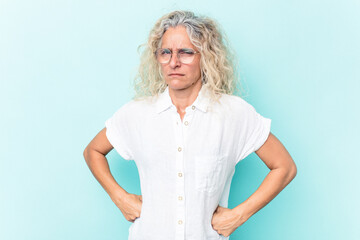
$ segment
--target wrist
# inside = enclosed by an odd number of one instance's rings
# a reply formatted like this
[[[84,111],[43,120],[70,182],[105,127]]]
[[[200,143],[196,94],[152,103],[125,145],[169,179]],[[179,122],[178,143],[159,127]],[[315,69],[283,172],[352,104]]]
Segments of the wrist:
[[[112,189],[109,193],[110,198],[114,201],[120,201],[124,199],[128,193],[127,193],[123,188],[120,187]]]
[[[240,204],[233,209],[235,213],[238,217],[240,222],[240,225],[247,221],[252,215],[248,210],[250,210],[249,209],[246,204],[246,202],[244,202]]]

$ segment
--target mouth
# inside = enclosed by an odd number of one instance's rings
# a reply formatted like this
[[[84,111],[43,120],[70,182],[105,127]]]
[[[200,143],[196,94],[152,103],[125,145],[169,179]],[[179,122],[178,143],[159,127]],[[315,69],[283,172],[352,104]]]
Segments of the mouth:
[[[184,74],[169,74],[169,76],[184,76]]]

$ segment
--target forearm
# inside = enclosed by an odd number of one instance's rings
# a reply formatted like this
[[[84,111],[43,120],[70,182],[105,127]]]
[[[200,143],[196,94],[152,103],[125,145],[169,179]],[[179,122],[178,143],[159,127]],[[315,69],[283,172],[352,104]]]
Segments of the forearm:
[[[274,169],[270,171],[266,177],[257,190],[246,200],[242,203],[233,209],[242,216],[246,220],[248,219],[266,205],[277,195],[282,191],[295,176],[294,171],[284,168],[277,168],[279,169]]]
[[[116,181],[112,175],[106,158],[104,155],[98,152],[94,151],[88,150],[84,156],[86,162],[89,168],[94,176],[104,189],[109,195],[112,198],[113,195],[121,196],[127,193]]]

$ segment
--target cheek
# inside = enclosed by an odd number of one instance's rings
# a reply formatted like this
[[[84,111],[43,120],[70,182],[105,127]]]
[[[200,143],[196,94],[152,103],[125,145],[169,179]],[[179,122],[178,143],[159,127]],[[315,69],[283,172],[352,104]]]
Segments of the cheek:
[[[166,67],[162,66],[160,66],[160,67],[160,71],[162,72],[163,76],[166,76],[166,70],[167,72]]]
[[[191,73],[192,71],[193,75],[197,75],[196,76],[200,75],[201,70],[200,69],[200,65],[198,64],[193,66],[192,65]]]
[[[201,66],[200,61],[200,59],[197,59],[196,64],[194,64],[193,69],[194,73],[196,73],[196,75],[200,74],[201,73],[201,69],[200,64]]]

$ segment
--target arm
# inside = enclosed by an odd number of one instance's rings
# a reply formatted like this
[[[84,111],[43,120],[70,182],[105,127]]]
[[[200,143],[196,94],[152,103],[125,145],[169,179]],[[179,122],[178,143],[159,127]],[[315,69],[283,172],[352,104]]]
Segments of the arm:
[[[119,192],[121,196],[127,192],[120,186],[117,183],[111,174],[107,160],[105,156],[110,152],[113,148],[109,141],[107,140],[106,133],[106,128],[102,129],[85,149],[83,154],[86,162],[92,173],[97,180],[108,194],[111,196],[115,194],[115,192]]]
[[[232,209],[224,208],[219,205],[213,215],[212,224],[213,228],[219,233],[227,237],[259,210],[269,203],[295,176],[297,172],[296,166],[290,155],[280,141],[270,132],[268,138],[262,146],[255,152],[267,166],[271,170],[259,187],[247,200]]]
[[[291,156],[281,142],[270,132],[269,136],[265,143],[255,152],[271,171],[268,174],[257,190],[246,200],[233,209],[238,216],[241,216],[241,220],[239,220],[239,226],[246,221],[253,215],[266,205],[288,185],[297,174],[297,168]]]
[[[93,175],[105,190],[108,194],[112,200],[120,209],[127,220],[133,222],[134,219],[140,216],[140,213],[142,197],[137,195],[127,193],[116,181],[112,175],[109,168],[108,162],[105,156],[113,149],[113,147],[106,137],[106,128],[102,129],[88,145],[85,149],[83,154],[86,162]]]

